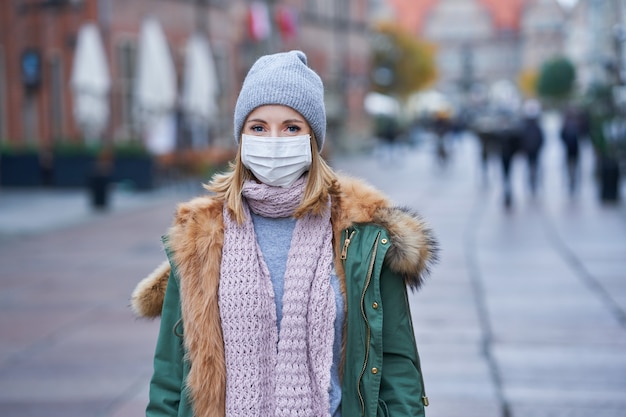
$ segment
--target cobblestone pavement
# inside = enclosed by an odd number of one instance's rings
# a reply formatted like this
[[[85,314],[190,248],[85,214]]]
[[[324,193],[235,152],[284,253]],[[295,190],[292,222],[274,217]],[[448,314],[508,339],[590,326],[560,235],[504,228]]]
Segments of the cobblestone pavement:
[[[475,141],[470,136],[456,142],[447,166],[437,164],[429,143],[395,150],[377,149],[372,154],[338,158],[332,163],[340,170],[364,177],[390,195],[399,204],[409,206],[422,214],[432,226],[441,243],[441,260],[421,292],[411,294],[412,312],[430,403],[428,417],[543,417],[572,416],[617,417],[626,415],[626,222],[625,204],[604,205],[599,202],[593,176],[590,150],[585,148],[579,193],[571,197],[566,191],[559,144],[554,135],[554,124],[548,123],[550,135],[542,160],[542,187],[534,199],[527,193],[522,160],[514,165],[514,202],[510,211],[503,208],[497,161],[493,161],[485,175],[481,170]],[[189,187],[141,194],[116,192],[110,210],[95,214],[82,193],[40,193],[0,190],[0,415],[16,417],[127,417],[143,415],[158,322],[134,319],[128,306],[129,295],[136,283],[164,258],[159,238],[169,225],[177,202],[203,190]]]

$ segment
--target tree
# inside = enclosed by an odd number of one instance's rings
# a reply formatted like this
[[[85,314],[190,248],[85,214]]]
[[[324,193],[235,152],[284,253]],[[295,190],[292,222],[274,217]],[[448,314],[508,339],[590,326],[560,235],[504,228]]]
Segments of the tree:
[[[560,100],[568,98],[573,91],[576,75],[576,69],[570,60],[565,57],[555,57],[544,62],[541,68],[537,82],[537,93],[543,98],[555,100]]]
[[[527,97],[536,97],[537,93],[537,89],[538,73],[536,70],[528,69],[521,72],[519,76],[518,83],[520,90]]]
[[[381,93],[405,98],[413,93],[422,89],[437,79],[437,73],[434,58],[435,50],[433,46],[420,40],[396,24],[387,22],[379,24],[375,30],[373,44],[371,81],[374,91]]]

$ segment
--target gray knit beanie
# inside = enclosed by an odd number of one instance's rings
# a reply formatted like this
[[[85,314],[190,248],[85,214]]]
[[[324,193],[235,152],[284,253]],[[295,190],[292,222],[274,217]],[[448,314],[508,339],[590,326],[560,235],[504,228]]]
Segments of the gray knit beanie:
[[[263,56],[256,61],[250,69],[245,79],[237,101],[234,113],[234,130],[235,140],[239,143],[244,122],[249,114],[256,108],[263,105],[276,104],[288,106],[299,112],[306,120],[310,126],[317,142],[318,150],[321,151],[325,139],[326,121],[323,84],[319,76],[307,66],[307,58],[303,51],[292,51]]]

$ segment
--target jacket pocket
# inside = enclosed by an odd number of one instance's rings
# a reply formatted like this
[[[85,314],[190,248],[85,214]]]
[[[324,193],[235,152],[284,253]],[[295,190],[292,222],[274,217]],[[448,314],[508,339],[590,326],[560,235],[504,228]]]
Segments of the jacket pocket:
[[[377,413],[377,417],[389,417],[389,411],[386,404],[383,400],[379,399],[378,402]]]

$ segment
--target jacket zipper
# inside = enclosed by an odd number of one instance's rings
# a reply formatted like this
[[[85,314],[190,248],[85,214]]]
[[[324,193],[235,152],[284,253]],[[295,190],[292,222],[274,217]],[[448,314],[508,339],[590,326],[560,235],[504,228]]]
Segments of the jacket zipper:
[[[380,231],[376,237],[371,255],[371,259],[367,274],[366,282],[363,289],[361,297],[361,311],[366,327],[367,333],[365,357],[357,385],[357,389],[362,411],[361,415],[364,416],[365,412],[364,400],[361,391],[360,383],[366,371],[369,355],[371,336],[371,329],[364,308],[364,300],[366,292],[371,282],[373,271],[380,233]]]
[[[343,247],[341,253],[340,259],[345,261],[347,257],[347,251],[350,243],[356,231],[354,230],[349,234],[348,235],[349,230],[347,229],[346,228],[345,235],[346,233],[346,238],[345,238]]]

